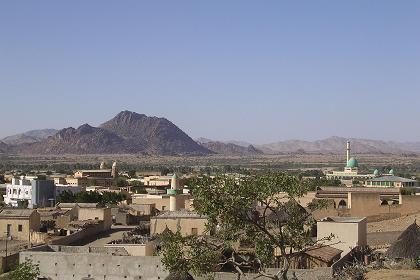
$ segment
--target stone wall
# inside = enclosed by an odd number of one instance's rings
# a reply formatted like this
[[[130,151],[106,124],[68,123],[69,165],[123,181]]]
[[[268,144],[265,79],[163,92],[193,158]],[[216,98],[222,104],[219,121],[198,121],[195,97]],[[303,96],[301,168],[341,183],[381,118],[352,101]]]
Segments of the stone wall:
[[[318,219],[328,216],[344,216],[363,217],[367,217],[368,221],[369,222],[393,218],[405,215],[408,215],[420,212],[420,196],[413,196],[407,195],[401,196],[401,204],[397,204],[381,205],[382,202],[378,193],[351,193],[351,208],[339,209],[332,206],[326,209],[315,211],[314,216],[317,220]]]
[[[125,256],[119,254],[124,253],[118,248],[63,246],[40,246],[30,250],[21,252],[20,257],[21,262],[28,258],[32,260],[35,264],[39,264],[41,276],[51,280],[80,280],[85,279],[126,280],[164,280],[169,274],[162,265],[159,257]],[[300,279],[327,280],[332,279],[333,272],[332,268],[317,268],[315,269],[304,269],[290,270],[289,275],[295,274]],[[238,276],[234,273],[216,273],[215,279],[225,280],[236,280]],[[269,269],[268,272],[274,274],[278,271],[275,269]],[[205,280],[205,277],[194,277],[194,279],[201,280]],[[251,280],[257,274],[248,274]],[[269,280],[265,276],[258,279]]]
[[[168,272],[165,271],[158,257],[124,256],[114,256],[111,254],[85,253],[53,252],[25,251],[20,253],[20,261],[27,259],[31,259],[40,266],[41,276],[51,280],[78,280],[85,279],[128,280],[163,280],[168,276]]]
[[[7,256],[7,261],[5,256],[1,256],[0,259],[0,274],[9,271],[12,267],[12,270],[14,266],[19,263],[19,253],[14,253]]]

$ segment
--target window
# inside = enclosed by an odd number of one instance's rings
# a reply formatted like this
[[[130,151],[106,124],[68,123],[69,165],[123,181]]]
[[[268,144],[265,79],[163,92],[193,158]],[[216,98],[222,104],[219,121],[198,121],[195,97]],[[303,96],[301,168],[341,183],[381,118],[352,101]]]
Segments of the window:
[[[194,235],[198,235],[198,229],[196,228],[191,228],[191,234]]]
[[[166,207],[167,206],[162,206],[162,211],[164,211]]]
[[[18,231],[21,232],[22,232],[23,228],[23,226],[19,224],[18,227]]]

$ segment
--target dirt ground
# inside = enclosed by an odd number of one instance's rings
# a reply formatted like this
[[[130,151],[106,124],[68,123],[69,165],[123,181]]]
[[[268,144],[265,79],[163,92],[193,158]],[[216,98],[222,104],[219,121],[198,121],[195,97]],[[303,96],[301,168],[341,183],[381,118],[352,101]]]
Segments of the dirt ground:
[[[368,223],[367,229],[368,233],[381,232],[401,232],[403,231],[416,220],[419,224],[420,222],[420,213],[415,214],[407,216],[403,216],[395,219],[388,220],[377,222]]]
[[[402,232],[410,225],[416,220],[420,223],[420,213],[417,214],[405,216],[389,220],[386,220],[378,222],[374,222],[368,223],[367,228],[367,237],[368,245],[377,249],[382,248],[386,248],[390,246],[394,242],[395,242]]]
[[[420,270],[374,270],[376,271],[371,271],[367,273],[366,278],[368,280],[401,280],[420,280]]]

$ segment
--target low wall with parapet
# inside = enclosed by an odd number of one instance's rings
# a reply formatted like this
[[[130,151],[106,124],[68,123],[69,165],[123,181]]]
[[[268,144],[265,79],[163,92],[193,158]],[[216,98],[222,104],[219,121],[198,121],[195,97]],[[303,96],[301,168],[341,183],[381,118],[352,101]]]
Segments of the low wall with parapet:
[[[49,244],[54,245],[68,245],[77,242],[86,238],[91,238],[99,233],[104,231],[103,221],[101,221],[97,224],[93,224],[86,228],[79,231],[73,233],[69,235],[60,237],[52,240]]]
[[[126,256],[123,251],[115,250],[118,248],[65,246],[40,246],[30,250],[21,252],[20,257],[21,262],[27,258],[32,260],[35,264],[39,264],[41,276],[51,280],[69,280],[92,279],[121,280],[164,280],[169,274],[164,268],[159,257],[153,256]],[[290,270],[289,275],[292,276],[293,272],[300,279],[328,280],[332,278],[332,268],[318,268],[312,269]],[[234,273],[216,273],[216,279],[236,280],[238,275]],[[269,268],[268,272],[275,274],[278,270]],[[194,279],[201,280],[205,280],[205,277],[194,277]],[[269,280],[265,276],[258,279]],[[249,274],[250,276],[258,276],[255,274]]]

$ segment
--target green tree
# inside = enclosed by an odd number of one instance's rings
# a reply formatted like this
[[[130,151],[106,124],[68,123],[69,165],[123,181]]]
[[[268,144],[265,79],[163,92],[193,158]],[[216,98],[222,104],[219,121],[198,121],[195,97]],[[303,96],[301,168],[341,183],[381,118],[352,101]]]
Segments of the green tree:
[[[199,276],[215,270],[219,260],[221,258],[220,253],[216,250],[209,250],[208,243],[204,240],[194,235],[186,236],[182,236],[180,232],[173,233],[168,230],[160,235],[162,249],[160,253],[162,257],[162,263],[169,272],[180,274],[182,279],[191,272],[195,275]]]
[[[68,191],[64,191],[60,193],[60,194],[57,198],[57,202],[64,203],[71,203],[75,202],[75,196],[72,192]]]
[[[189,269],[198,274],[205,274],[213,272],[217,268],[232,267],[237,273],[239,278],[245,275],[248,270],[258,271],[259,275],[268,277],[274,280],[281,279],[287,279],[291,253],[297,253],[302,252],[314,244],[311,235],[311,230],[315,222],[310,212],[326,205],[320,201],[310,204],[308,212],[296,201],[305,194],[309,186],[297,178],[280,173],[268,173],[240,178],[222,176],[197,178],[193,185],[194,210],[208,218],[207,230],[213,234],[209,237],[183,237],[178,233],[167,232],[162,245],[162,261],[166,268],[171,271],[179,267],[178,271],[184,272]],[[276,274],[268,274],[266,268],[275,265],[280,267]],[[198,255],[207,257],[199,260],[193,258]],[[275,256],[275,251],[279,252],[280,256]]]
[[[132,170],[128,171],[128,176],[131,178],[135,178],[136,176],[136,171],[135,170]]]
[[[37,264],[33,264],[32,261],[27,259],[22,263],[17,266],[15,270],[12,271],[10,275],[12,280],[35,280],[40,274],[39,266]]]
[[[128,184],[127,180],[123,178],[120,177],[118,178],[114,181],[115,186],[120,187],[120,188],[123,187],[127,186]]]
[[[125,199],[125,197],[124,195],[120,193],[109,192],[105,192],[102,194],[101,203],[101,204],[106,205],[114,205],[121,201]]]
[[[41,175],[37,175],[37,179],[40,180],[46,180],[47,179],[46,175],[40,174]]]
[[[23,209],[29,208],[28,207],[29,203],[28,200],[20,200],[16,203],[18,204],[18,208]]]

